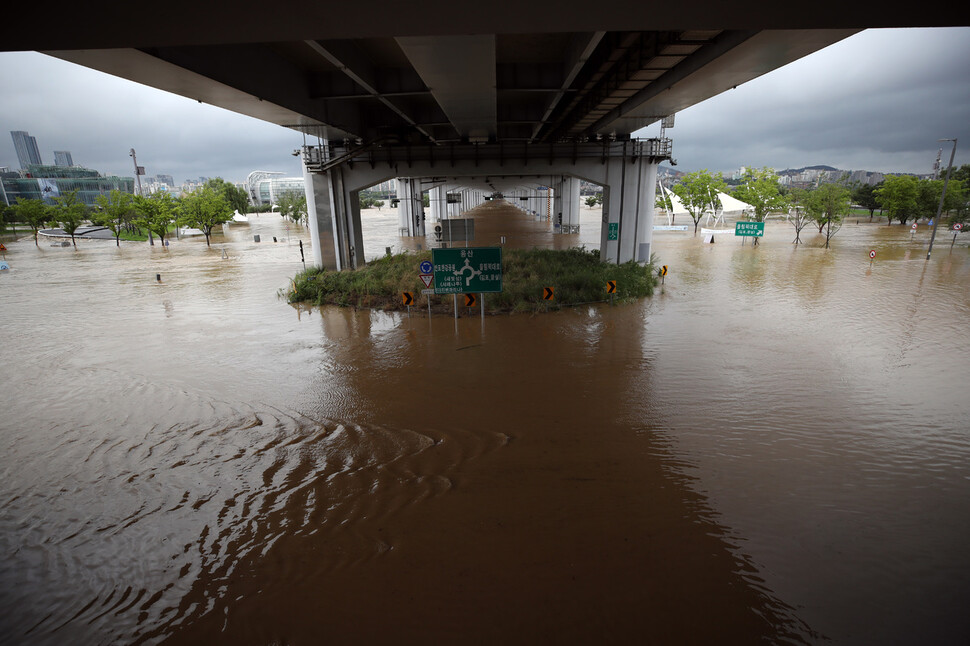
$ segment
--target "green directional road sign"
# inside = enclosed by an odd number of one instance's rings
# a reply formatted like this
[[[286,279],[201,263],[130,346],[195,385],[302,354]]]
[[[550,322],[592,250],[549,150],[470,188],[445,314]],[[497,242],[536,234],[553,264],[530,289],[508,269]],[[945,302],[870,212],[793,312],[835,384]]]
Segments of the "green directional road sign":
[[[479,293],[502,292],[502,247],[475,247],[473,248],[458,248],[432,249],[432,257],[434,277],[435,294]]]
[[[618,240],[619,222],[613,222],[608,224],[608,234],[607,239],[612,241],[613,240]]]
[[[764,237],[764,222],[736,222],[735,236],[756,237]]]

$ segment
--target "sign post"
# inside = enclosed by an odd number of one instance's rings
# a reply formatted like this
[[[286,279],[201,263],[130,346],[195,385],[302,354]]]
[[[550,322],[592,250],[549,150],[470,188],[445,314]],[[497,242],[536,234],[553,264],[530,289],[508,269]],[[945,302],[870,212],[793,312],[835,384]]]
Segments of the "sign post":
[[[911,241],[913,240],[915,232],[916,232],[918,227],[917,223],[914,222],[911,228]]]
[[[953,238],[951,242],[951,249],[953,248],[957,235],[962,229],[963,225],[958,222],[953,225],[953,229],[954,233]]]
[[[873,249],[874,250],[870,250],[869,254],[870,260],[870,268],[871,268],[873,260],[874,259],[876,255],[876,251]]]

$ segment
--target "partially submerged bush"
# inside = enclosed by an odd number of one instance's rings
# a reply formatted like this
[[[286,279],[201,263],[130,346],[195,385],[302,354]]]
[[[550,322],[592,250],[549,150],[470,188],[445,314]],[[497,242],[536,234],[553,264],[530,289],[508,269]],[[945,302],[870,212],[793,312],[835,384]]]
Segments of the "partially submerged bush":
[[[558,250],[542,249],[503,249],[503,292],[486,294],[486,312],[534,311],[546,307],[555,308],[585,303],[603,302],[609,299],[606,290],[607,280],[617,281],[616,299],[620,301],[636,299],[652,295],[657,280],[652,263],[644,266],[632,261],[619,265],[601,262],[598,252],[581,249]],[[421,291],[426,288],[419,275],[418,265],[424,260],[431,260],[431,251],[382,256],[357,270],[331,271],[311,268],[297,274],[286,296],[289,303],[302,302],[318,305],[330,304],[363,308],[404,309],[401,294],[407,291],[415,295],[415,306],[425,308],[430,297],[433,311],[451,311],[452,295],[422,295]],[[552,286],[555,290],[555,299],[549,304],[542,300],[543,288]]]

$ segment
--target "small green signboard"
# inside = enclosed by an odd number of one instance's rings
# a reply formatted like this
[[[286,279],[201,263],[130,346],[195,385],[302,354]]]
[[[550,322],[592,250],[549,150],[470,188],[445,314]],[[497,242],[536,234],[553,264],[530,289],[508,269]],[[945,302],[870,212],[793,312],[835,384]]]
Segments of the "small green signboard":
[[[474,248],[458,248],[432,249],[432,256],[434,283],[435,294],[481,293],[502,292],[502,247],[476,247]]]
[[[756,237],[764,237],[764,222],[736,222],[735,236]]]
[[[618,236],[619,222],[612,222],[608,224],[608,235],[607,239],[612,241],[613,240],[618,240]]]

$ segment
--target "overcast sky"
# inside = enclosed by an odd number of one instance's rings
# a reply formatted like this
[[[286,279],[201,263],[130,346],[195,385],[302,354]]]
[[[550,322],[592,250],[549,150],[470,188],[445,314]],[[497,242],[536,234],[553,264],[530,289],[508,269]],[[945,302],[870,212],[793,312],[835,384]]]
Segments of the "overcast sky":
[[[970,28],[868,30],[677,114],[671,135],[679,171],[706,169],[728,173],[743,165],[779,169],[825,164],[841,169],[920,173],[930,173],[939,148],[944,147],[944,166],[951,146],[936,142],[941,138],[960,138],[955,164],[970,163]],[[70,150],[76,163],[110,174],[133,176],[129,149],[134,148],[148,175],[171,174],[178,183],[205,175],[240,182],[253,170],[277,170],[296,177],[302,174],[298,159],[290,154],[304,142],[300,133],[32,52],[0,53],[0,166],[20,168],[9,131],[24,130],[36,137],[44,163],[53,163],[53,150]],[[638,136],[659,136],[659,124],[640,131]]]

